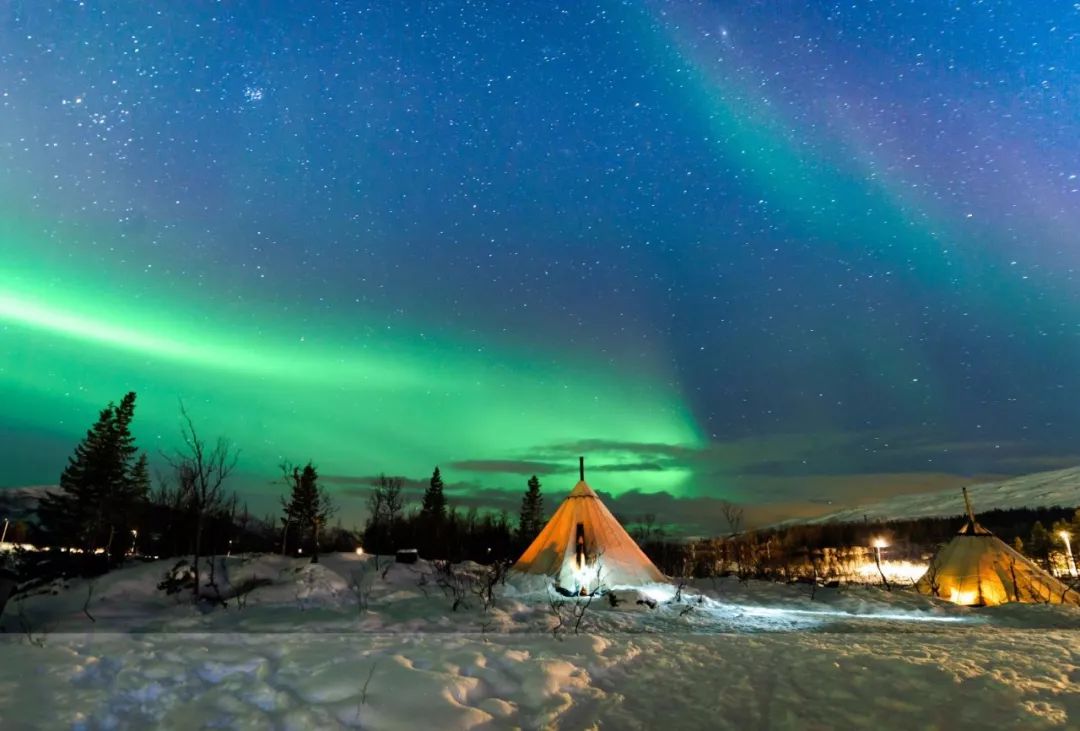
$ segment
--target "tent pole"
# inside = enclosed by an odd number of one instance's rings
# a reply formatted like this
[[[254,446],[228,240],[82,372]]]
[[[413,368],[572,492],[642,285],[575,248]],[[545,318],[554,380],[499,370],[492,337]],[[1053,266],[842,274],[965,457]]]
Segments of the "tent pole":
[[[580,455],[579,460],[579,475],[580,481],[584,481],[584,457]]]
[[[972,525],[972,529],[974,530],[975,523],[975,519],[969,498],[966,487],[962,487],[962,491],[966,508],[967,514]]]

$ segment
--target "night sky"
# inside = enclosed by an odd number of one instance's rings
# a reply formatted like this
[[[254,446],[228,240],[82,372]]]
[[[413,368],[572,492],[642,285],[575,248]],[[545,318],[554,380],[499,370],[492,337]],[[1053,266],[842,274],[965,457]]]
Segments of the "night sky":
[[[180,398],[206,434],[227,434],[243,452],[234,487],[252,496],[273,496],[277,463],[312,459],[341,498],[361,497],[372,475],[384,472],[420,479],[439,463],[457,500],[513,508],[531,473],[554,495],[571,488],[579,452],[588,456],[592,486],[613,497],[617,514],[651,510],[672,522],[704,530],[715,498],[753,503],[759,520],[805,514],[871,497],[1080,463],[1080,6],[1070,2],[523,2],[16,2],[0,13],[0,485],[54,484],[72,447],[105,403],[137,390],[136,437],[154,456],[176,444]]]

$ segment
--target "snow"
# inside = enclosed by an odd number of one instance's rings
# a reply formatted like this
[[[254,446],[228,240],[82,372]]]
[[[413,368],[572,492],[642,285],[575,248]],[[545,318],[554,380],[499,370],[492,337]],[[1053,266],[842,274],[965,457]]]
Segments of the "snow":
[[[8,605],[0,642],[0,728],[140,729],[149,728],[500,728],[729,728],[733,729],[946,728],[1065,729],[1080,724],[1080,609],[1012,604],[985,610],[962,608],[907,592],[868,587],[811,590],[803,586],[707,579],[686,587],[679,603],[670,585],[615,590],[618,606],[597,597],[585,613],[579,635],[568,628],[554,636],[553,599],[534,577],[512,577],[488,612],[477,599],[455,613],[425,561],[408,567],[351,554],[325,556],[319,565],[277,556],[231,557],[216,569],[222,596],[256,575],[270,583],[250,591],[245,608],[200,609],[155,587],[174,561],[132,565],[96,580],[88,608],[96,622],[83,615],[89,583],[82,581]],[[565,614],[580,600],[556,598]],[[366,597],[366,612],[357,598],[356,585]]]
[[[966,487],[976,513],[997,509],[1003,509],[1080,506],[1080,466],[1061,470],[1031,474],[996,482],[976,484]],[[811,523],[842,522],[856,522],[864,520],[864,516],[872,520],[886,520],[931,517],[949,517],[963,515],[965,511],[962,495],[959,490],[951,488],[943,491],[896,496],[885,500],[835,512],[809,520],[791,521]]]

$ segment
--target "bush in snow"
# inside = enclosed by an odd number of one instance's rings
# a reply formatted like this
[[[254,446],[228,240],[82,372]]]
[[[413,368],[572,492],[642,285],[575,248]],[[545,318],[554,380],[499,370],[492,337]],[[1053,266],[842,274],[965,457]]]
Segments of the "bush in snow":
[[[158,589],[166,592],[167,595],[172,595],[187,590],[193,590],[195,583],[195,575],[194,570],[186,559],[182,559],[166,572],[162,580],[158,585]]]
[[[433,562],[436,568],[436,584],[443,590],[445,595],[451,600],[452,611],[456,611],[460,608],[468,608],[467,598],[473,590],[474,584],[474,578],[469,574],[463,571],[456,570],[449,560]]]

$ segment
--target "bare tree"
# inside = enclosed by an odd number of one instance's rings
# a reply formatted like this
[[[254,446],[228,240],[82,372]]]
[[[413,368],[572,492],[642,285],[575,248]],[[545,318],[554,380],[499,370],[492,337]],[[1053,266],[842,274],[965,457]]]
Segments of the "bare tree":
[[[475,582],[473,577],[466,572],[455,570],[452,563],[448,560],[434,562],[436,570],[436,585],[440,587],[451,601],[452,611],[456,611],[460,608],[468,609],[468,595],[472,593]]]
[[[638,524],[636,532],[639,543],[650,543],[659,538],[662,530],[657,525],[657,517],[655,513],[646,513],[639,518]]]
[[[368,611],[373,581],[373,573],[365,562],[361,569],[351,571],[350,574],[351,581],[349,587],[357,601],[357,607],[360,614],[364,614]]]
[[[314,544],[315,544],[312,562],[317,564],[319,554],[320,542],[325,526],[332,516],[338,512],[338,507],[329,494],[321,485],[318,490],[318,509],[312,519],[314,535]]]
[[[226,508],[226,501],[223,484],[236,465],[238,453],[226,438],[219,436],[213,446],[208,445],[198,433],[192,420],[181,401],[180,408],[182,422],[181,431],[184,447],[176,451],[168,460],[175,471],[184,502],[195,519],[194,552],[193,568],[194,574],[194,597],[198,601],[200,588],[199,564],[202,551],[202,540],[207,517]]]
[[[511,565],[510,560],[497,560],[485,568],[483,572],[471,587],[472,592],[480,599],[483,610],[486,612],[493,607],[497,598],[496,593],[496,586],[505,583],[507,571]]]
[[[720,504],[722,514],[728,526],[729,532],[731,537],[735,537],[741,532],[744,518],[744,509],[740,506],[734,504],[724,499]]]
[[[379,661],[378,659],[374,659],[370,667],[365,682],[361,685],[360,702],[356,710],[355,722],[359,724],[362,706],[367,704],[368,689],[373,677]]]
[[[404,509],[403,478],[393,477],[381,474],[368,497],[368,521],[364,535],[373,542],[372,549],[376,553],[392,548],[392,543],[396,525]]]
[[[91,622],[96,623],[96,620],[90,612],[89,609],[94,593],[96,581],[92,580],[87,583],[87,595],[82,608],[84,614]]]
[[[563,629],[566,623],[566,619],[563,610],[567,602],[558,595],[553,593],[549,592],[548,596],[549,602],[549,609],[551,614],[555,620],[555,624],[551,628],[553,639],[561,639],[560,633]]]

